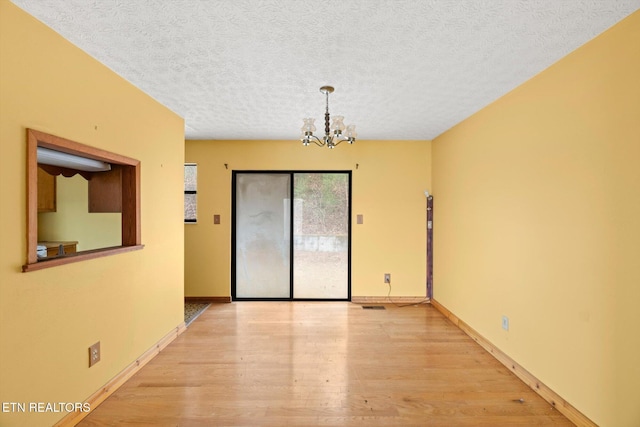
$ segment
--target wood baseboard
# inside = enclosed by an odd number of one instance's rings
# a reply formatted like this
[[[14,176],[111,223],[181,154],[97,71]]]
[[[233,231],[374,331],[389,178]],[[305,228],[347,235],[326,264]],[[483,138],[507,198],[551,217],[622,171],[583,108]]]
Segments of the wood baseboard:
[[[184,298],[185,302],[190,303],[231,303],[231,297],[223,296],[225,297],[207,296],[185,296]]]
[[[359,296],[357,297],[352,297],[351,302],[355,304],[368,304],[372,303],[381,304],[409,304],[428,303],[429,299],[425,297],[421,296],[393,296],[389,297],[385,296]]]
[[[515,374],[515,375],[572,422],[580,427],[598,427],[596,424],[533,375],[472,328],[441,304],[435,300],[431,300],[431,304],[435,308],[451,321],[455,325],[469,336],[506,367]]]
[[[91,411],[97,407],[158,354],[168,345],[187,329],[183,321],[180,325],[173,329],[150,348],[97,391],[84,401],[90,405]],[[77,424],[91,412],[72,412],[68,414],[54,425],[54,427],[61,427],[74,426]]]

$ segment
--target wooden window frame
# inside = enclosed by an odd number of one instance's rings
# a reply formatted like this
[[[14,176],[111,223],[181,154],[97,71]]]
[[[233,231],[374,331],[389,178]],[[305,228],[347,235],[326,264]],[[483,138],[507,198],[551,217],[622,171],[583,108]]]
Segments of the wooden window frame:
[[[140,190],[140,161],[46,133],[27,128],[27,262],[22,268],[23,273],[61,265],[142,249],[141,236],[140,209],[141,205]],[[37,167],[37,147],[42,147],[122,166],[122,206],[121,221],[122,245],[79,252],[68,256],[48,260],[38,261],[37,254],[38,226]]]

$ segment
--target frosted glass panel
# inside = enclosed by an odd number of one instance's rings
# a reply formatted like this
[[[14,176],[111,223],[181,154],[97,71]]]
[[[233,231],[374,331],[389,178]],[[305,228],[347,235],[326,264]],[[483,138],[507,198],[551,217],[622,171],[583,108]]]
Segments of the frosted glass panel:
[[[290,298],[290,201],[290,174],[236,174],[236,298]]]
[[[348,244],[349,186],[348,173],[295,173],[294,179],[294,299],[348,299]]]

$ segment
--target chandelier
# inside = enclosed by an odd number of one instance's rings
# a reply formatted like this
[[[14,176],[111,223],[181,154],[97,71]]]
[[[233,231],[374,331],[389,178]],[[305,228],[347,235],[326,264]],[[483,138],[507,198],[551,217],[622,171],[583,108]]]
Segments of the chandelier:
[[[345,127],[343,122],[344,116],[334,116],[330,125],[329,100],[329,94],[333,92],[334,88],[330,86],[324,86],[320,88],[320,92],[326,95],[325,128],[325,135],[320,139],[312,133],[316,130],[314,118],[303,118],[304,124],[301,129],[302,133],[301,141],[304,146],[308,146],[311,141],[319,146],[326,146],[331,149],[345,141],[351,144],[355,141],[357,135],[355,129],[355,125],[349,125]]]

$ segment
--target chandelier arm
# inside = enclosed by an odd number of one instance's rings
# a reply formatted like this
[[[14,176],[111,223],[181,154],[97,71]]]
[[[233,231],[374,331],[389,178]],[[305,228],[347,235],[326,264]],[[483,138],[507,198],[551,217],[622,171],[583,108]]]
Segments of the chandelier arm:
[[[348,139],[336,139],[334,143],[334,146],[337,146],[342,142],[348,141]]]
[[[347,142],[351,143],[355,142],[356,138],[352,138],[344,136],[341,136],[340,139],[335,138],[334,146],[336,146],[340,144],[342,142]]]
[[[325,145],[324,141],[320,140],[319,138],[314,135],[310,135],[309,141],[314,143],[319,146],[322,147]]]

